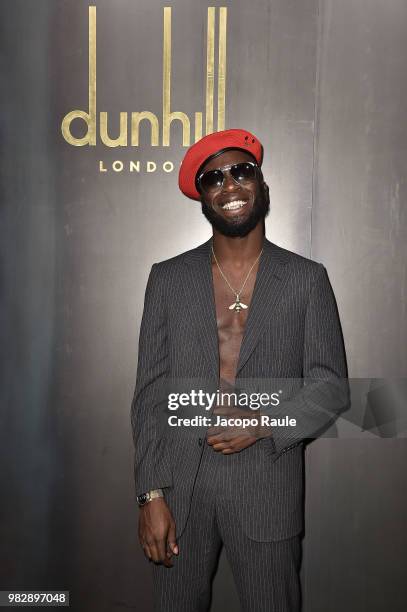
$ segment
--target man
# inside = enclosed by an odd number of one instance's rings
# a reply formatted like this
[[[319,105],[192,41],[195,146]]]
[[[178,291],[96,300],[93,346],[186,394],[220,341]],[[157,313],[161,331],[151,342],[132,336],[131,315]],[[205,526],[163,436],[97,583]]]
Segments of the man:
[[[179,187],[186,196],[201,203],[203,213],[213,227],[213,237],[199,247],[153,266],[148,281],[140,333],[137,381],[132,407],[132,422],[135,445],[136,494],[140,506],[139,539],[146,555],[153,563],[155,610],[186,612],[209,610],[211,582],[222,543],[234,576],[243,611],[292,612],[300,610],[299,568],[300,558],[300,536],[303,526],[303,441],[324,431],[345,406],[347,395],[345,354],[335,301],[324,266],[271,244],[264,236],[264,219],[269,210],[269,190],[261,171],[263,147],[251,132],[235,129],[207,135],[188,149],[180,168]],[[165,382],[187,379],[210,389],[269,390],[278,401],[257,411],[217,401],[208,419],[196,427],[162,427]],[[286,416],[290,420],[277,419],[271,428],[262,416]],[[242,426],[244,416],[249,417],[250,426]]]

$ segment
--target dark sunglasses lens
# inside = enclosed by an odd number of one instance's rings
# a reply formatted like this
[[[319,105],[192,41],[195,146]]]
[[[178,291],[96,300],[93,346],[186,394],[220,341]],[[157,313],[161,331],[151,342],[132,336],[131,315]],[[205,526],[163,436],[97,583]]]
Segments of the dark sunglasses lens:
[[[210,191],[221,187],[223,182],[223,175],[222,171],[218,170],[212,170],[203,174],[200,180],[201,188],[205,191]]]
[[[234,179],[239,182],[252,181],[255,177],[255,166],[251,164],[247,163],[240,163],[233,166],[230,171]]]

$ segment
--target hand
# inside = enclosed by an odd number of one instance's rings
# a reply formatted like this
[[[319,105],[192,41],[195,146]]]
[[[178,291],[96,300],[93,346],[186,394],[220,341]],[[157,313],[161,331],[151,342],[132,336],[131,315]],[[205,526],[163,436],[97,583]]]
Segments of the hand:
[[[252,445],[260,439],[265,437],[270,436],[269,428],[261,428],[260,413],[250,411],[250,413],[233,407],[216,407],[213,413],[216,416],[221,416],[230,419],[249,419],[253,423],[246,427],[236,425],[225,427],[209,427],[207,434],[207,442],[214,450],[223,454],[231,454],[242,450]]]
[[[176,541],[176,529],[175,522],[168,506],[164,498],[156,498],[140,508],[139,521],[139,540],[145,554],[148,558],[156,563],[163,563],[167,568],[173,565],[171,558],[173,554],[178,555],[179,551]]]

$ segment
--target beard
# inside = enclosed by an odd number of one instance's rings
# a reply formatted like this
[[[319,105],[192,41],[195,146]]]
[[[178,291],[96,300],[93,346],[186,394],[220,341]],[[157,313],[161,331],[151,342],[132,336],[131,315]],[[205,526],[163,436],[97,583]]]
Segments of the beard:
[[[202,213],[212,226],[212,227],[225,236],[230,237],[244,237],[250,233],[255,228],[259,222],[264,220],[268,214],[270,209],[270,202],[268,198],[258,195],[255,200],[249,217],[243,221],[238,218],[227,220],[222,217],[201,198],[201,203]]]

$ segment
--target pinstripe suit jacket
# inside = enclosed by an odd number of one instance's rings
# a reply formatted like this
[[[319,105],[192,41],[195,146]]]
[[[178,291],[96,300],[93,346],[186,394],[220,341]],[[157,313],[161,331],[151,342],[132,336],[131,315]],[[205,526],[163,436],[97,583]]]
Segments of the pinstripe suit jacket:
[[[256,441],[256,461],[247,461],[251,447],[238,453],[240,463],[225,494],[235,497],[241,523],[250,538],[261,541],[285,539],[299,533],[303,527],[303,440],[320,434],[346,406],[348,394],[345,354],[336,303],[324,266],[277,246],[265,239],[237,365],[236,384],[256,380],[284,380],[289,391],[279,408],[280,412],[298,418],[294,435],[291,428],[278,427],[273,429],[273,437]],[[132,427],[135,446],[135,482],[137,495],[156,488],[164,488],[166,498],[175,518],[178,537],[182,533],[187,520],[194,483],[202,454],[205,431],[195,428],[187,435],[178,431],[169,437],[159,425],[159,413],[165,401],[163,391],[165,380],[188,379],[213,383],[212,389],[219,385],[218,336],[210,254],[211,239],[196,248],[153,266],[148,280],[140,332],[137,378],[131,410]]]

